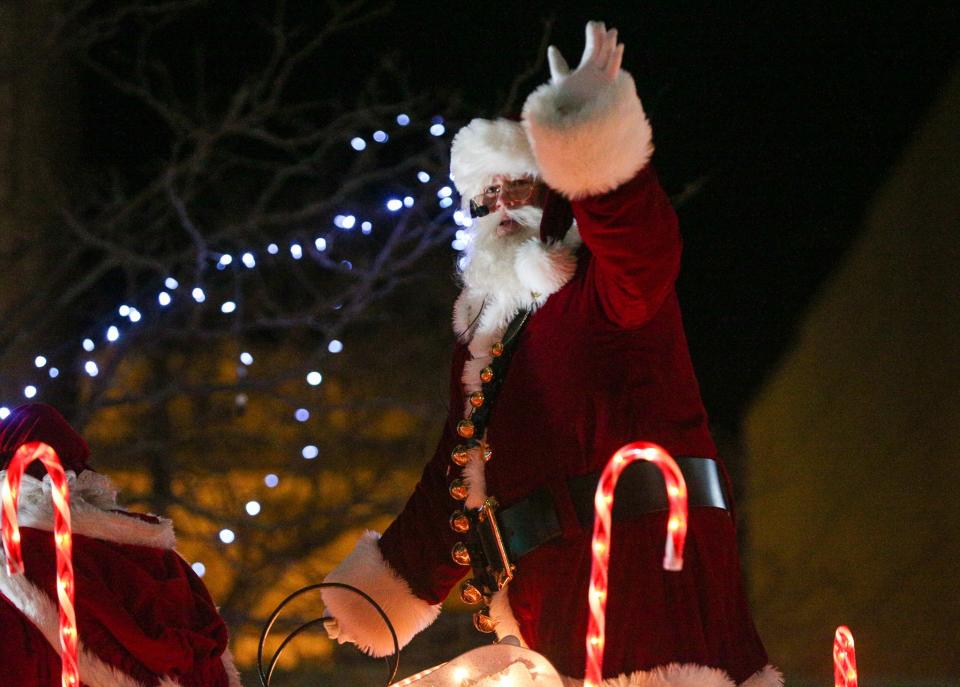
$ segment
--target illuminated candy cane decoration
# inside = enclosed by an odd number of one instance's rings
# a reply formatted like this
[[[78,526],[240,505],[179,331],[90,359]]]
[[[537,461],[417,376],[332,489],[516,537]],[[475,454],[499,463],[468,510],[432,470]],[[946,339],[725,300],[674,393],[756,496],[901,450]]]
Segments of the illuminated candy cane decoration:
[[[24,570],[21,546],[21,536],[18,523],[17,506],[20,485],[24,471],[35,460],[41,461],[50,475],[53,487],[51,491],[54,508],[54,527],[57,573],[57,592],[59,603],[59,631],[62,663],[61,682],[62,687],[80,687],[78,663],[78,638],[74,607],[74,575],[72,563],[72,542],[68,487],[66,476],[59,458],[52,447],[43,442],[31,442],[20,446],[10,463],[0,493],[3,508],[2,541],[7,560],[7,573],[11,575],[22,574]]]
[[[851,631],[845,626],[839,626],[836,631],[833,648],[835,687],[857,687],[858,681],[854,641]]]
[[[687,527],[687,490],[681,471],[671,456],[661,446],[646,442],[635,442],[620,448],[610,459],[600,478],[595,497],[595,520],[592,543],[593,555],[588,603],[590,610],[588,621],[584,687],[599,687],[602,677],[605,635],[605,621],[612,512],[615,486],[623,469],[636,460],[650,461],[659,467],[665,480],[669,507],[669,515],[663,564],[664,570],[681,571]]]

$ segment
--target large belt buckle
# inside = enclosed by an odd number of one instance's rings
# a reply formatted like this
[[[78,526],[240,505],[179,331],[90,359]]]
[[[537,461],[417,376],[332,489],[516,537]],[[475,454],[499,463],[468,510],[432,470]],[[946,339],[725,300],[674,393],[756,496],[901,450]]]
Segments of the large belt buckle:
[[[513,578],[515,570],[515,565],[511,563],[504,540],[501,534],[496,517],[497,501],[492,497],[486,499],[484,503],[476,512],[476,519],[479,524],[477,528],[489,575],[495,581],[498,591],[503,589]]]

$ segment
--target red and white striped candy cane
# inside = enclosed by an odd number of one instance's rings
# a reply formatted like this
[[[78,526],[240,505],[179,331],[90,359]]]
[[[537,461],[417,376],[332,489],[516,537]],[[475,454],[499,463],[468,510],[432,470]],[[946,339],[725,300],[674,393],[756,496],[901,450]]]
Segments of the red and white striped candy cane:
[[[834,669],[835,679],[835,687],[857,687],[858,681],[854,641],[851,631],[845,626],[840,626],[836,629],[833,650]]]
[[[584,687],[597,687],[601,684],[605,637],[605,614],[608,585],[608,572],[613,502],[616,483],[623,469],[636,460],[650,461],[660,468],[665,480],[669,506],[669,515],[663,565],[666,570],[678,571],[682,569],[684,547],[687,528],[687,490],[681,471],[671,456],[661,446],[646,442],[635,442],[620,448],[612,457],[602,473],[595,496],[595,520],[592,543],[593,555],[588,601],[590,609],[588,621]]]
[[[59,458],[52,447],[43,442],[30,442],[19,447],[9,465],[0,491],[3,513],[2,540],[7,562],[7,573],[11,575],[22,574],[24,570],[17,507],[20,485],[24,471],[35,460],[41,461],[50,475],[52,483],[52,497],[54,508],[54,527],[57,573],[57,592],[59,603],[59,631],[62,663],[61,680],[62,687],[78,687],[80,683],[78,664],[78,638],[74,606],[74,575],[72,563],[72,542],[68,487],[66,476]]]

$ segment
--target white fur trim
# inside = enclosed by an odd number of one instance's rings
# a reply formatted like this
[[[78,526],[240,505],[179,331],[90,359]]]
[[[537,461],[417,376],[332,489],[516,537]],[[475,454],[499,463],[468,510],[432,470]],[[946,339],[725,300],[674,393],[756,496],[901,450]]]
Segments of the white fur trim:
[[[235,665],[233,656],[228,647],[221,656],[221,660],[227,676],[229,687],[242,687],[241,675]]]
[[[161,517],[157,523],[146,522],[140,518],[112,511],[119,508],[116,501],[117,492],[109,478],[93,471],[87,470],[77,475],[71,471],[66,472],[68,481],[72,529],[73,533],[113,542],[165,549],[173,549],[176,544],[172,521]],[[52,483],[48,474],[42,481],[24,473],[21,483],[18,505],[19,525],[53,532],[54,520],[51,492]],[[5,479],[6,471],[0,472],[0,482]]]
[[[638,671],[603,680],[600,687],[737,687],[729,675],[723,670],[690,663],[686,664],[671,663],[646,671]],[[564,687],[582,687],[584,681],[563,676],[562,680]]]
[[[485,462],[483,456],[483,445],[470,449],[468,453],[469,459],[463,470],[463,476],[468,490],[468,494],[465,503],[467,509],[477,509],[482,507],[487,498],[485,479]]]
[[[489,606],[489,614],[495,625],[495,629],[498,641],[510,636],[516,637],[519,641],[521,646],[528,647],[522,636],[518,621],[513,613],[509,600],[508,585],[494,593]]]
[[[646,671],[638,671],[607,679],[601,683],[601,687],[737,687],[729,675],[724,670],[690,663],[685,664],[672,663]],[[739,687],[783,687],[783,676],[778,670],[768,665],[739,685]],[[563,687],[582,687],[583,680],[562,676]]]
[[[481,193],[496,174],[514,177],[530,175],[539,177],[539,170],[522,125],[518,122],[500,118],[495,120],[475,119],[457,133],[453,140],[451,150],[451,177],[461,195],[466,199]]]
[[[550,186],[573,200],[609,192],[630,179],[648,163],[653,151],[651,128],[638,97],[633,79],[626,71],[621,70],[620,74],[593,99],[586,102],[571,102],[560,84],[547,83],[536,89],[528,98],[523,109],[523,121],[544,180]]]
[[[413,594],[408,584],[390,566],[383,557],[378,544],[380,534],[367,530],[361,537],[353,551],[325,578],[324,582],[339,582],[351,585],[367,593],[381,606],[393,625],[402,649],[414,636],[434,622],[441,610],[441,604],[431,605]],[[394,652],[392,637],[382,618],[366,600],[349,590],[335,589],[323,589],[321,595],[328,611],[337,621],[344,640],[356,643],[359,648],[374,657],[388,656]]]
[[[768,664],[768,665],[743,682],[739,687],[784,687],[784,678],[781,672],[773,666]]]

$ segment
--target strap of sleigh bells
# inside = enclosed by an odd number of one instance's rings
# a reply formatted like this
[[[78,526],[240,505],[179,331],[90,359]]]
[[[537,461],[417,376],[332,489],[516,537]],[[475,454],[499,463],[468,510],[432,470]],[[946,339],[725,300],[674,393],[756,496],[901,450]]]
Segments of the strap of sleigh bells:
[[[507,557],[505,545],[499,533],[495,514],[496,501],[490,497],[480,508],[464,510],[470,524],[466,544],[473,576],[461,586],[461,597],[466,603],[475,604],[489,599],[493,592],[502,588],[512,576],[513,566]],[[485,443],[485,435],[493,406],[505,379],[508,368],[521,334],[529,319],[529,310],[521,310],[508,325],[500,341],[494,344],[491,351],[492,359],[489,365],[481,371],[481,389],[478,398],[470,399],[474,408],[468,419],[458,422],[458,434],[469,433],[470,438],[454,449],[454,453],[479,447],[485,452],[490,451]],[[487,629],[475,618],[475,623],[483,632]]]

